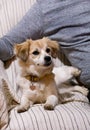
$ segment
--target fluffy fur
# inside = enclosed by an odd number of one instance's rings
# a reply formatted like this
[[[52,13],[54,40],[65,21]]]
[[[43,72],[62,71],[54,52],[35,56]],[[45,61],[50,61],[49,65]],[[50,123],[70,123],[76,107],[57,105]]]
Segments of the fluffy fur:
[[[80,73],[80,72],[77,68],[65,66],[59,67],[58,70],[55,68],[54,67],[54,62],[55,60],[58,56],[59,46],[57,42],[44,37],[44,38],[37,40],[28,40],[20,44],[16,44],[14,48],[14,52],[17,58],[18,72],[17,81],[18,86],[19,86],[22,91],[21,102],[17,109],[18,112],[22,112],[28,110],[28,109],[32,104],[37,103],[44,103],[44,108],[50,110],[54,109],[54,108],[59,102],[59,97],[58,90],[62,84],[69,80],[70,79],[74,76],[78,76]],[[87,90],[82,88],[78,86],[74,87],[73,89],[81,92],[85,94],[87,93]]]

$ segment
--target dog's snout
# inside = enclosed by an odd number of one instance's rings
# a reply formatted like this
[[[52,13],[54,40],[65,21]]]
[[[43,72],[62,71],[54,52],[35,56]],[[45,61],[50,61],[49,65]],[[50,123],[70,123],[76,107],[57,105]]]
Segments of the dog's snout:
[[[49,56],[45,56],[44,59],[45,60],[45,64],[43,65],[48,66],[52,63],[51,57]]]
[[[47,56],[43,59],[47,62],[50,62],[51,61],[51,57],[49,56]]]

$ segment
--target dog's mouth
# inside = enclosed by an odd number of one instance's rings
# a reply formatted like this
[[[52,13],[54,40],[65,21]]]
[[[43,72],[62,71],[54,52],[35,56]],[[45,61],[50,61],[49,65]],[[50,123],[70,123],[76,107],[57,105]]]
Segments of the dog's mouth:
[[[47,67],[51,65],[52,63],[52,61],[48,62],[47,62],[43,65]]]
[[[52,61],[48,62],[47,62],[41,65],[39,64],[37,64],[37,66],[44,67],[50,67],[52,65]]]

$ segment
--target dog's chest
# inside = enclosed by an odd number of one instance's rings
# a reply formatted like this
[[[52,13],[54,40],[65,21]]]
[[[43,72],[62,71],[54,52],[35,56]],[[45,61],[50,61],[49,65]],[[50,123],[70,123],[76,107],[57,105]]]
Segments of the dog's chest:
[[[33,83],[31,82],[29,87],[27,91],[29,92],[29,96],[30,100],[32,100],[34,102],[44,102],[45,101],[45,97],[47,96],[45,96],[46,92],[45,94],[46,89],[45,84],[39,83],[40,82],[36,83]]]
[[[25,86],[23,90],[23,94],[25,90],[25,92],[28,98],[34,102],[44,102],[46,99],[48,92],[49,89],[50,91],[50,86],[51,80],[48,81],[48,79],[51,79],[49,78],[53,76],[50,75],[48,76],[46,76],[42,78],[38,78],[35,76],[26,76],[24,77],[25,83],[24,81]]]
[[[45,84],[44,80],[41,79],[36,76],[26,76],[25,79],[26,77],[26,81],[30,82],[29,83],[28,89],[30,89],[30,91],[34,91],[40,93],[44,93],[46,88],[46,84]]]
[[[44,92],[45,88],[45,84],[39,83],[41,82],[35,82],[37,83],[33,82],[30,81],[30,84],[29,89],[32,91],[40,92]]]

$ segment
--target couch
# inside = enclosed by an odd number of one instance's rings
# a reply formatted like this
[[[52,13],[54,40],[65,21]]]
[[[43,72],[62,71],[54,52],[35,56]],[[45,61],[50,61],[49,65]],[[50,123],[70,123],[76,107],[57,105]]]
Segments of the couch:
[[[81,102],[76,101],[65,103],[67,104],[60,104],[56,106],[55,110],[52,111],[44,110],[42,104],[37,104],[33,106],[27,111],[23,113],[17,113],[16,109],[14,108],[10,110],[10,113],[7,108],[6,96],[2,88],[3,84],[1,81],[2,77],[3,74],[8,76],[7,77],[5,80],[7,80],[8,79],[10,83],[9,87],[11,87],[10,91],[16,92],[17,94],[18,89],[16,83],[16,76],[17,74],[15,62],[12,63],[10,67],[6,70],[4,69],[3,64],[0,60],[0,68],[2,68],[2,70],[0,72],[0,129],[3,130],[90,130],[90,105],[88,100],[87,97],[86,97],[80,93],[76,93],[75,98],[81,100]],[[36,1],[34,0],[0,0],[0,37],[1,37],[6,33],[14,26],[18,23],[23,16],[33,4]],[[64,57],[61,55],[63,61],[65,61],[65,57]]]

